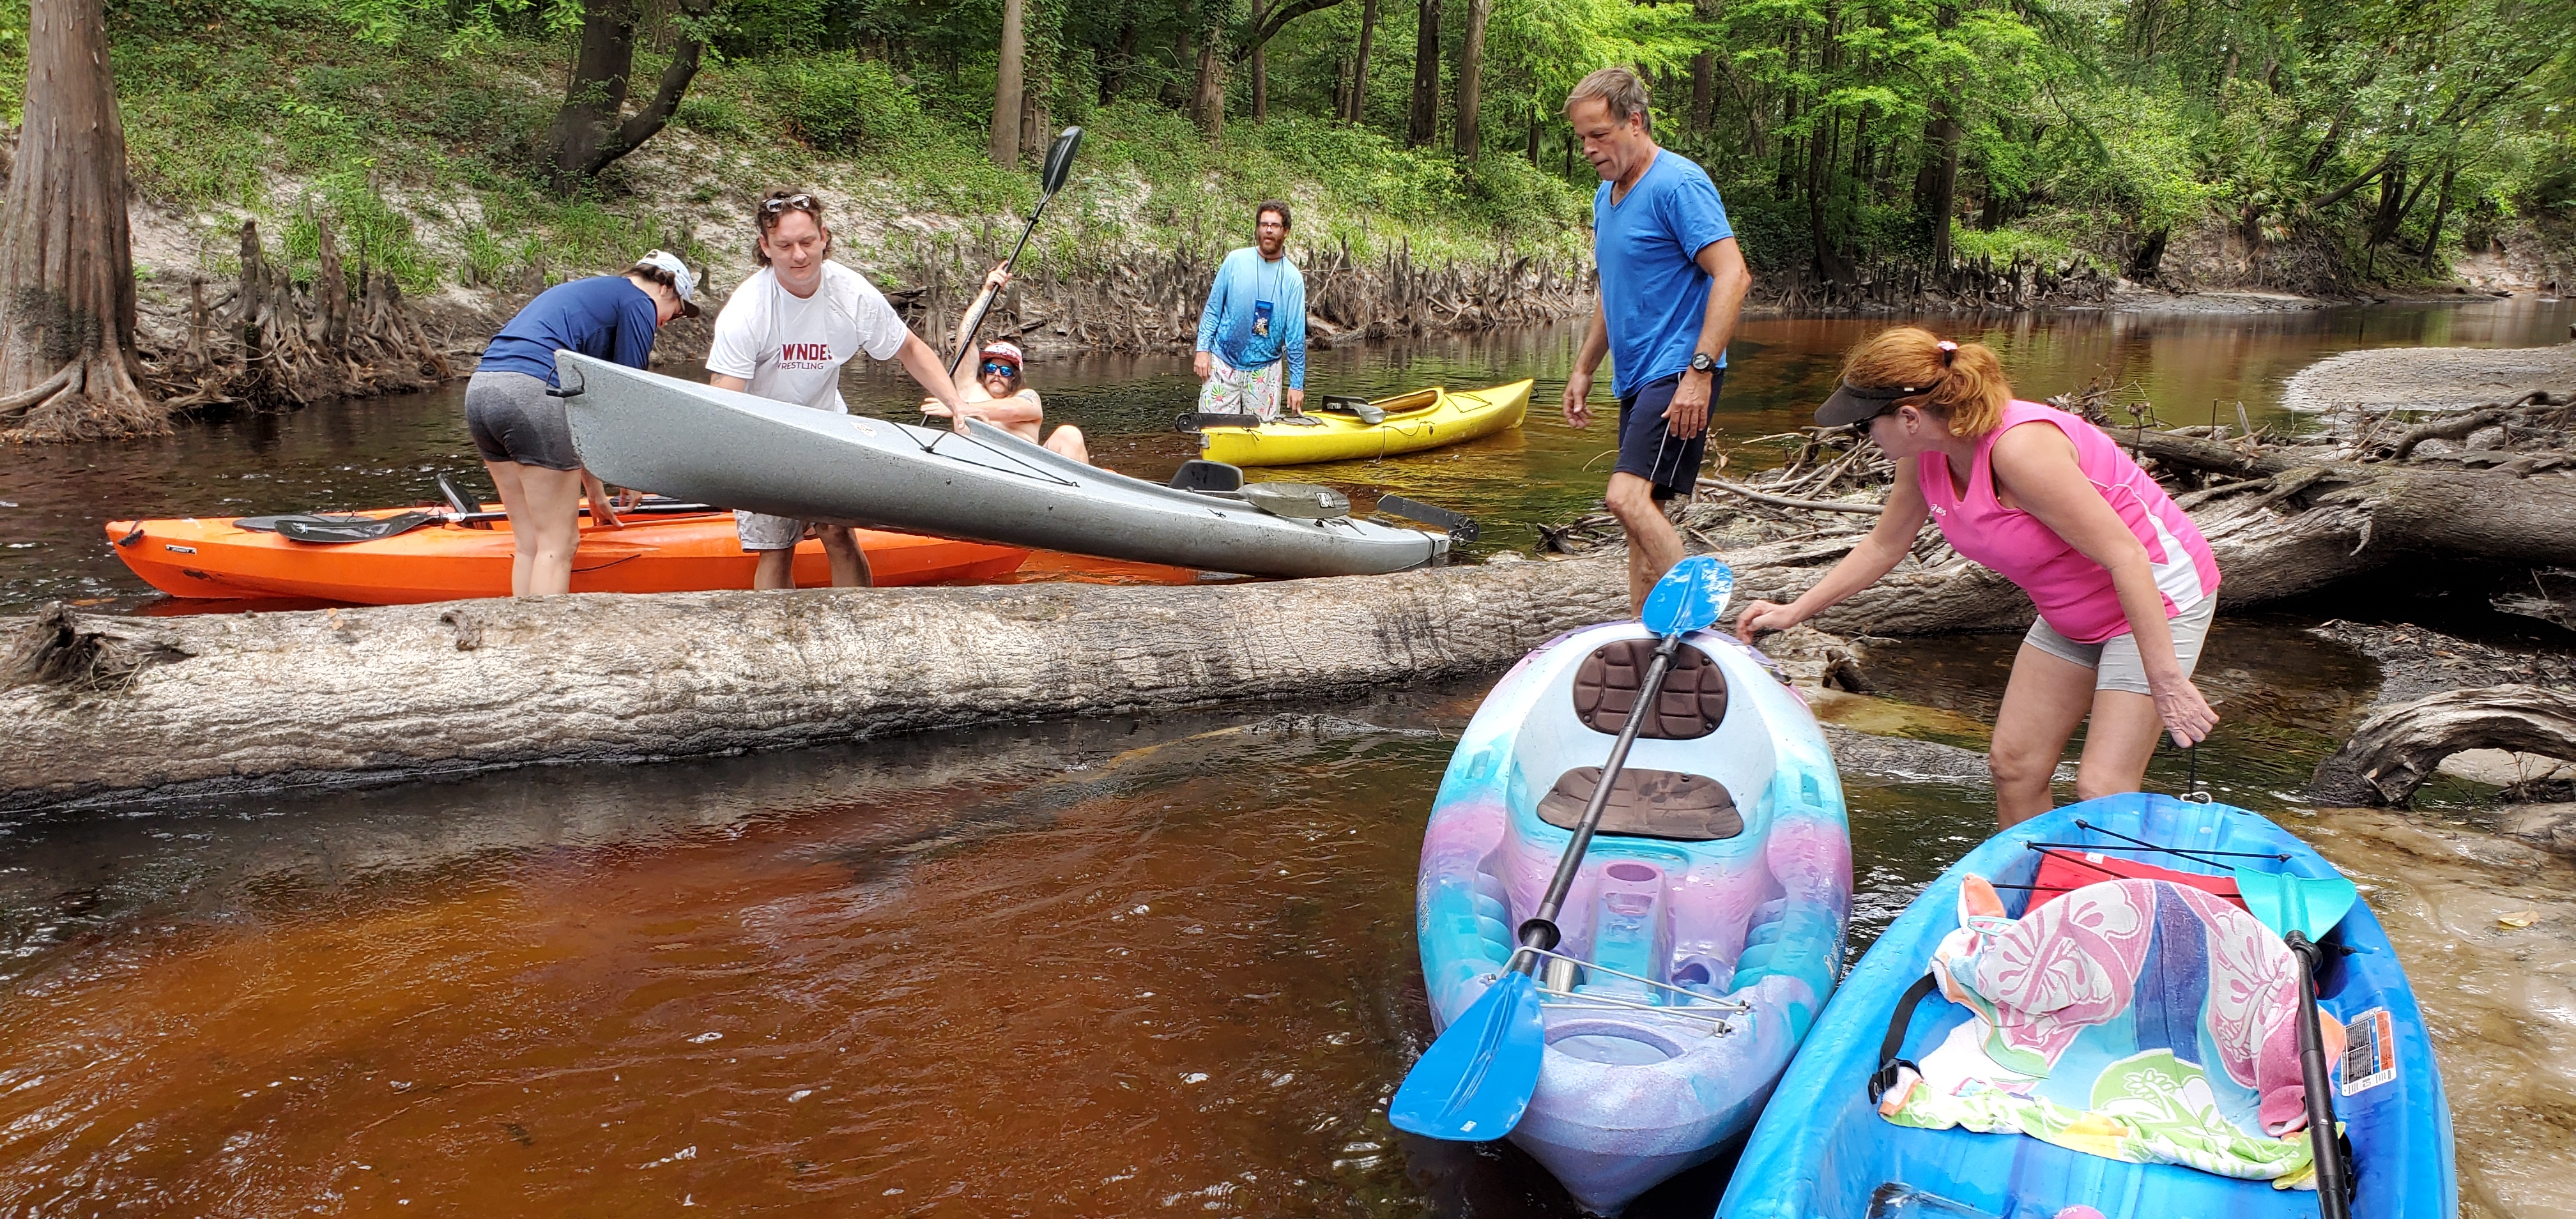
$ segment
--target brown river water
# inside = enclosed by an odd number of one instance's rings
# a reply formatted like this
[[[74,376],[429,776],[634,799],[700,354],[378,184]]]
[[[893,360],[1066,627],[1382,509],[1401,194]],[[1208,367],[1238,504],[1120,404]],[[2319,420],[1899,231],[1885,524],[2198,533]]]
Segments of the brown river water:
[[[1393,1132],[1382,1104],[1429,1034],[1410,926],[1419,831],[1450,746],[1490,678],[1342,703],[1018,726],[655,765],[543,767],[406,783],[0,816],[0,1215],[622,1215],[680,1211],[890,1215],[1241,1214],[1568,1215],[1565,1195],[1515,1150],[1425,1143]],[[2226,622],[2202,671],[2227,720],[2198,763],[2218,797],[2284,818],[2357,879],[2400,947],[2432,1024],[2458,1128],[2464,1214],[2576,1215],[2576,868],[2482,830],[2487,790],[2446,781],[2413,814],[2307,809],[2294,793],[2372,692],[2371,662],[2304,629],[2329,606]],[[433,469],[471,469],[451,394],[192,427],[164,443],[0,453],[0,609],[69,596],[146,609],[154,603],[105,551],[104,517],[371,505],[420,497]],[[2230,318],[2075,315],[2008,321],[1996,332],[2028,393],[2109,369],[2160,404],[2235,400],[2269,415],[2282,378],[2318,355],[2363,344],[2544,342],[2565,333],[2568,307],[2522,304]],[[1324,472],[1478,512],[1508,548],[1597,495],[1602,443],[1537,412],[1519,435],[1419,459]],[[1860,948],[1946,863],[1992,830],[1984,790],[1850,774]],[[1886,696],[1841,709],[1854,723],[1977,746],[2002,685],[2010,638],[1900,642],[1873,653]],[[1108,464],[1139,470],[1186,455],[1156,424],[1187,404],[1176,361],[1101,359],[1037,365],[1057,414],[1085,424]],[[1572,339],[1558,330],[1318,354],[1317,387],[1362,390],[1536,376],[1550,401]],[[1737,440],[1787,427],[1864,322],[1751,321],[1719,422]],[[1632,1214],[1707,1215],[1725,1178],[1723,1161],[1652,1194]],[[852,381],[885,414],[904,403],[888,382]],[[2149,785],[2177,790],[2185,762],[2160,756]]]

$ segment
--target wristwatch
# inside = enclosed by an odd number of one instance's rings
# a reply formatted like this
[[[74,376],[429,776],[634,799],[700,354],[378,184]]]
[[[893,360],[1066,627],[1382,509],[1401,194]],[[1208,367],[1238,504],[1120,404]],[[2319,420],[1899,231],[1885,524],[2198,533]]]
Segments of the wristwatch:
[[[1716,358],[1705,352],[1699,352],[1694,354],[1689,366],[1690,371],[1704,373],[1712,373],[1720,367]]]

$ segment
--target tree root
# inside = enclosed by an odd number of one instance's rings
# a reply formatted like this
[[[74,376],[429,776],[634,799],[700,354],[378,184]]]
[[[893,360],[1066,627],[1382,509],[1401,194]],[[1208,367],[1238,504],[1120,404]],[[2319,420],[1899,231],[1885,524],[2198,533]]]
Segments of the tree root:
[[[404,309],[398,284],[380,270],[360,270],[353,292],[329,227],[317,221],[320,274],[310,288],[298,285],[284,268],[266,256],[255,224],[246,221],[241,232],[241,280],[224,300],[208,303],[202,283],[191,283],[189,338],[182,347],[167,353],[150,371],[174,409],[241,403],[257,409],[294,409],[332,398],[416,391],[454,376],[453,365]]]
[[[190,653],[161,642],[132,638],[104,625],[114,619],[80,619],[58,601],[50,605],[23,628],[5,661],[0,661],[0,686],[37,685],[84,691],[120,688],[145,668],[190,658]]]
[[[18,426],[0,432],[0,442],[32,443],[96,441],[168,434],[170,409],[150,396],[136,383],[121,358],[113,352],[94,352],[75,357],[59,373],[9,402],[25,402],[24,406],[0,410],[0,415],[20,411]]]
[[[2382,711],[2367,718],[2342,748],[2320,764],[2311,781],[2310,795],[2327,803],[2404,805],[2446,757],[2466,749],[2493,748],[2576,761],[2576,696],[2534,685],[2503,685],[2435,693]]]

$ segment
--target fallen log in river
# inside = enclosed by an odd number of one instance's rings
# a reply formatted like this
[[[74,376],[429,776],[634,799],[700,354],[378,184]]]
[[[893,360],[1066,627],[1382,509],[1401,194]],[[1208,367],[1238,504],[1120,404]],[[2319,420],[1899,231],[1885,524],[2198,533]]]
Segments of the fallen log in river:
[[[1381,576],[1185,588],[1066,586],[566,597],[289,613],[149,619],[81,615],[62,608],[0,624],[15,646],[0,675],[0,807],[24,807],[148,789],[185,792],[570,760],[659,758],[794,746],[985,722],[1154,711],[1223,702],[1322,697],[1401,681],[1494,672],[1560,631],[1626,614],[1623,562],[1606,556],[1557,562],[1505,562]],[[2316,591],[2409,555],[2517,566],[2576,566],[2576,479],[2544,455],[2498,456],[2486,466],[2440,459],[2441,445],[2346,443],[2340,452],[2150,431],[2124,437],[2183,486],[2224,572],[2222,603],[2233,609]],[[2015,628],[2030,621],[2030,603],[2001,578],[1929,543],[1888,579],[1816,621],[1840,634],[1906,635]],[[1849,516],[1754,505],[1724,511],[1769,514],[1788,533],[1721,547],[1739,575],[1737,603],[1794,597],[1859,537]],[[2499,410],[2506,424],[2532,416],[2529,403]],[[1696,512],[1747,502],[1706,496]]]

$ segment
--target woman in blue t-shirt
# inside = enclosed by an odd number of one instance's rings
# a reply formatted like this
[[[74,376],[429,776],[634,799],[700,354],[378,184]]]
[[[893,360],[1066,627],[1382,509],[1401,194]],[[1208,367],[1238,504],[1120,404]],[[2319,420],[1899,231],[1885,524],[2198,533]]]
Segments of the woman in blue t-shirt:
[[[621,275],[589,277],[553,286],[532,299],[492,340],[467,386],[465,402],[469,430],[501,497],[513,531],[512,593],[517,596],[568,592],[583,494],[597,519],[613,527],[621,525],[599,480],[584,470],[574,449],[563,401],[546,393],[558,387],[555,354],[566,349],[638,369],[645,368],[659,327],[682,315],[696,317],[695,277],[677,256],[655,249]]]

